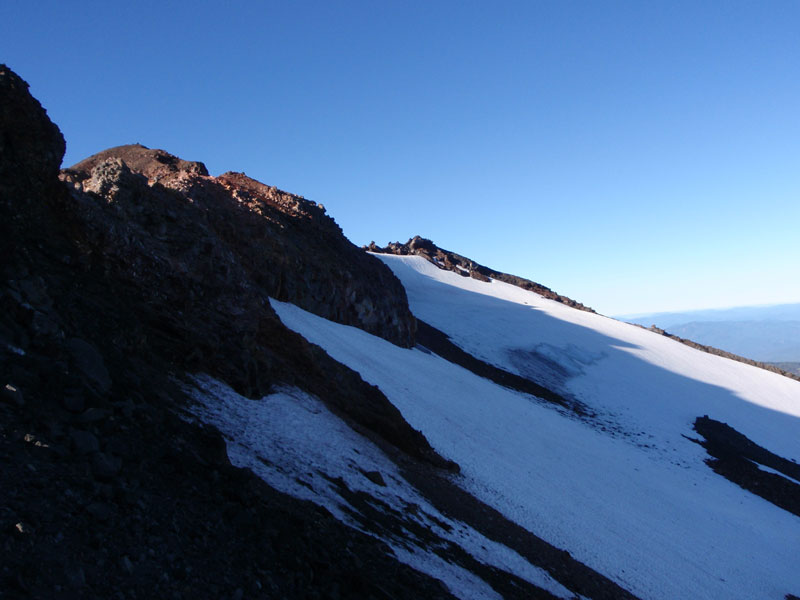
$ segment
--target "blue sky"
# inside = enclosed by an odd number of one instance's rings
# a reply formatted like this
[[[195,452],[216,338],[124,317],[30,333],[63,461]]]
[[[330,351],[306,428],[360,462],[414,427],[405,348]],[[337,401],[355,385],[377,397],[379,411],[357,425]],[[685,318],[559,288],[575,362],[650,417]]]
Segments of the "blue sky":
[[[66,166],[109,146],[137,142],[205,163],[213,175],[233,169],[324,204],[354,244],[403,240],[418,234],[494,268],[528,277],[610,315],[800,301],[800,2],[555,2],[82,2],[4,2],[0,8],[0,58],[23,77],[67,137]]]

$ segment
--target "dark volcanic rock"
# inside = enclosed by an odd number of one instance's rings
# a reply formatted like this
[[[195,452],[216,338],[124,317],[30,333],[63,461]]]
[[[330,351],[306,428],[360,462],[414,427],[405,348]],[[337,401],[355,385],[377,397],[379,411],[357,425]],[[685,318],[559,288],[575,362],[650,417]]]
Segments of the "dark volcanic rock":
[[[83,161],[64,171],[63,178],[78,189],[115,205],[115,210],[126,223],[138,225],[170,243],[177,230],[194,220],[205,230],[206,240],[199,240],[192,252],[201,253],[210,236],[246,270],[248,278],[266,294],[282,301],[288,301],[328,319],[358,327],[400,345],[413,345],[415,322],[408,308],[404,288],[387,267],[350,243],[320,205],[261,183],[240,173],[227,173],[218,177],[209,177],[202,163],[184,161],[161,150],[152,150],[140,145],[128,145],[106,150]]]
[[[402,286],[386,266],[349,243],[334,224],[316,205],[270,189],[241,175],[227,174],[217,179],[202,175],[202,167],[141,146],[122,146],[81,162],[61,175],[71,188],[63,209],[83,255],[76,261],[86,266],[74,275],[80,284],[59,297],[81,314],[97,313],[97,303],[105,298],[103,329],[115,339],[108,352],[139,355],[152,364],[153,354],[172,370],[210,373],[250,397],[263,396],[278,382],[292,384],[319,396],[340,414],[354,420],[410,454],[442,466],[455,467],[435,454],[421,434],[410,427],[384,394],[283,326],[268,302],[268,296],[288,300],[326,317],[393,337],[393,341],[409,343],[414,324]],[[81,345],[84,367],[80,373],[94,372],[89,381],[96,381],[99,365],[88,347]],[[128,161],[142,171],[133,172]]]
[[[7,598],[124,597],[450,598],[442,584],[399,563],[383,543],[347,527],[316,506],[278,493],[250,472],[231,467],[218,432],[187,423],[177,416],[189,401],[174,380],[186,372],[206,371],[252,397],[268,393],[274,385],[292,384],[318,396],[355,427],[418,458],[453,469],[374,387],[284,326],[268,304],[270,294],[408,345],[415,327],[400,284],[382,264],[351,245],[319,207],[235,175],[211,179],[202,166],[138,146],[117,148],[57,176],[65,142],[22,80],[2,66],[0,76],[0,367],[13,389],[25,391],[22,404],[11,389],[0,403],[0,530],[13,533],[0,543],[0,595]]]
[[[78,338],[72,338],[67,341],[67,348],[72,357],[77,368],[87,381],[89,386],[99,394],[107,394],[111,388],[112,383],[108,372],[104,364],[102,356],[98,352],[90,343]]]
[[[455,253],[438,247],[430,240],[416,236],[403,244],[396,242],[390,243],[385,247],[377,246],[374,241],[364,248],[370,252],[401,255],[415,255],[422,256],[439,268],[452,271],[463,276],[468,276],[481,281],[488,281],[492,279],[508,283],[577,309],[589,312],[595,312],[590,308],[567,297],[561,295],[542,285],[526,279],[513,275],[496,271]]]
[[[25,406],[24,398],[22,392],[18,388],[11,384],[6,384],[0,391],[0,398],[8,402],[13,403],[19,406]]]
[[[50,121],[40,103],[29,94],[27,83],[14,73],[5,64],[0,64],[0,153],[0,205],[6,218],[10,209],[16,212],[28,202],[38,200],[37,195],[52,185],[58,172],[65,149],[65,141],[57,126]]]
[[[99,442],[96,436],[90,432],[82,430],[76,430],[71,432],[70,437],[75,451],[79,454],[90,454],[99,451]]]
[[[710,418],[706,415],[695,419],[693,429],[705,438],[704,440],[692,440],[703,446],[712,458],[705,461],[716,472],[732,482],[795,515],[800,516],[800,467],[797,463],[780,456],[758,445],[727,424]],[[774,469],[774,473],[763,470],[759,465]]]
[[[0,346],[11,361],[26,365],[39,356],[49,361],[47,375],[34,375],[29,367],[18,366],[38,390],[72,412],[81,412],[104,399],[116,382],[133,389],[157,382],[159,374],[203,371],[220,378],[250,397],[267,394],[275,383],[294,384],[320,397],[338,413],[362,425],[408,453],[440,465],[455,467],[437,456],[420,432],[412,429],[380,391],[283,326],[269,304],[269,295],[293,302],[322,316],[360,327],[403,345],[412,344],[415,325],[401,284],[384,264],[350,244],[320,206],[231,172],[219,178],[208,177],[205,166],[137,145],[120,147],[98,154],[62,173],[63,186],[55,176],[64,148],[63,138],[20,78],[4,68],[0,83],[3,96],[2,146],[3,201],[13,215],[1,223],[3,244],[8,245],[4,285],[0,292]],[[27,381],[13,382],[24,389]]]

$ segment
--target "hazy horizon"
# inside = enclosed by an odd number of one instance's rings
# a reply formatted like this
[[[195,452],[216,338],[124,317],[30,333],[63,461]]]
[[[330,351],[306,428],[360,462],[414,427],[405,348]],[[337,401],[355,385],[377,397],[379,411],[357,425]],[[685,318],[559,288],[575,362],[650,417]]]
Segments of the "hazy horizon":
[[[651,311],[639,313],[611,315],[606,315],[619,319],[632,319],[658,315],[689,315],[697,313],[724,313],[732,311],[747,310],[772,309],[789,308],[795,309],[800,315],[800,302],[789,302],[785,303],[762,304],[735,306],[707,307],[686,310],[668,311]]]

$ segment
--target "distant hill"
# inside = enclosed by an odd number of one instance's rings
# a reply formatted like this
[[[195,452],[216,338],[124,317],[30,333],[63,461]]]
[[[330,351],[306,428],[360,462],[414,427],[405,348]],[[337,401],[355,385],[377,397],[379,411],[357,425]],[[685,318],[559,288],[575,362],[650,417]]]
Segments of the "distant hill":
[[[655,325],[675,335],[760,361],[776,363],[800,361],[800,304],[783,304],[785,305],[742,307],[725,309],[623,316],[621,320],[646,326]]]

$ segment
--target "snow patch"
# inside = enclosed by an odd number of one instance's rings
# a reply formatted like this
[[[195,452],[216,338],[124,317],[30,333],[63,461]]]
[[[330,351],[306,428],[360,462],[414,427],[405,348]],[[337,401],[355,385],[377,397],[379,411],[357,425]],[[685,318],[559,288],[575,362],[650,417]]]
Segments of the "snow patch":
[[[331,480],[338,478],[352,491],[365,493],[403,515],[411,525],[418,524],[443,540],[458,545],[480,562],[508,571],[562,598],[574,598],[573,594],[542,569],[531,564],[508,547],[488,539],[463,523],[451,520],[438,512],[417,490],[407,483],[393,462],[376,446],[353,430],[315,397],[291,387],[280,388],[274,393],[257,400],[242,397],[225,384],[206,375],[197,375],[187,389],[196,402],[191,411],[197,418],[218,428],[225,437],[229,459],[235,466],[248,468],[273,487],[294,497],[315,502],[329,510],[337,519],[354,528],[387,542],[401,561],[444,582],[454,595],[466,599],[499,597],[486,582],[461,567],[450,563],[423,547],[424,542],[407,529],[399,536],[387,531],[381,537],[362,526],[358,507],[348,504]],[[380,473],[387,486],[379,486],[364,474],[373,471]]]
[[[496,385],[434,355],[399,347],[354,328],[333,323],[288,304],[271,301],[282,322],[380,388],[414,428],[420,429],[438,452],[462,466],[464,488],[520,525],[643,598],[670,600],[677,597],[738,599],[779,598],[800,587],[796,550],[800,541],[800,519],[716,475],[706,466],[704,449],[689,440],[695,417],[709,413],[785,457],[800,456],[800,438],[796,435],[800,414],[800,383],[769,372],[704,353],[636,327],[562,305],[502,282],[484,283],[441,270],[419,257],[379,255],[404,283],[414,315],[448,334],[455,342],[478,357],[511,370],[508,348],[534,349],[544,343],[552,350],[547,357],[566,369],[580,370],[565,381],[569,393],[610,420],[608,427],[569,418],[520,394]]]

